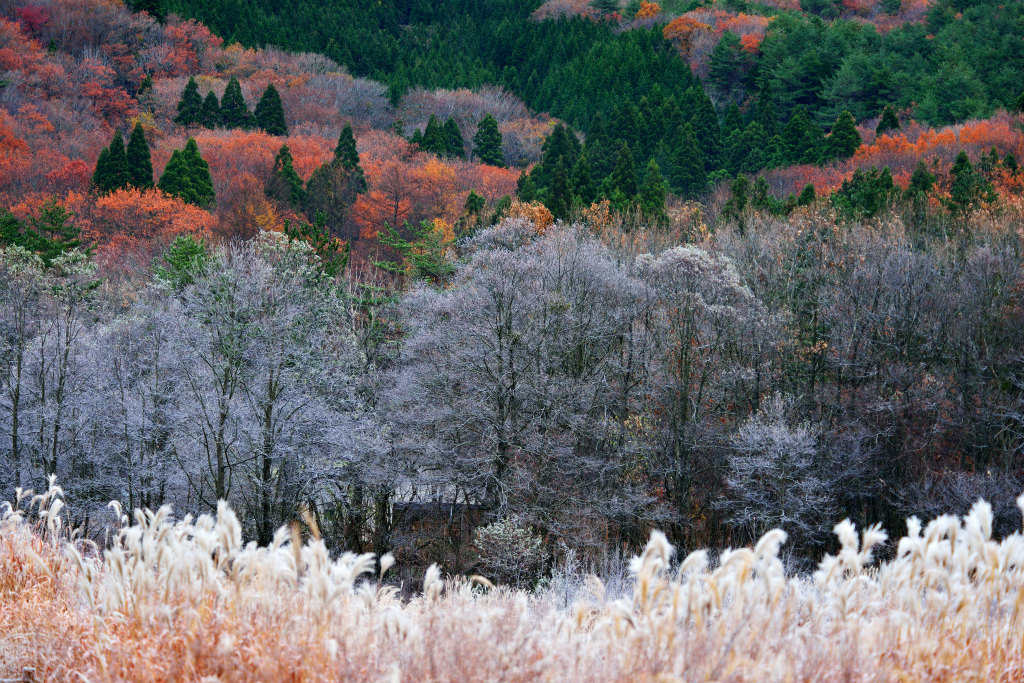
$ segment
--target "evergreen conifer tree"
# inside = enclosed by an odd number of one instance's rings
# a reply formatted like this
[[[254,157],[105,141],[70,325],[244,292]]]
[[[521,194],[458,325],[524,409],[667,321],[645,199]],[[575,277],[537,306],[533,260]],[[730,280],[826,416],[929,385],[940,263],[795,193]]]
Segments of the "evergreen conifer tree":
[[[454,118],[450,117],[445,122],[443,129],[447,142],[447,151],[445,156],[456,158],[465,158],[465,153],[464,142],[460,128]]]
[[[205,128],[213,129],[219,126],[221,122],[221,113],[219,101],[215,93],[211,90],[207,95],[203,101],[200,122]]]
[[[482,163],[499,167],[505,167],[502,146],[502,136],[499,130],[497,120],[488,112],[480,122],[476,133],[473,139],[473,153]]]
[[[670,180],[673,189],[684,197],[691,198],[704,192],[707,186],[707,177],[705,168],[692,127],[688,124],[684,126],[682,134],[677,141],[671,157]]]
[[[812,120],[806,108],[799,106],[784,128],[782,136],[786,149],[786,157],[785,162],[791,164],[814,164],[820,162],[825,146],[825,138],[820,126]]]
[[[302,180],[294,169],[292,156],[286,143],[280,149],[275,158],[271,176],[267,183],[266,190],[267,195],[290,204],[294,207],[300,207],[305,199],[305,191]]]
[[[727,107],[722,126],[722,136],[727,139],[733,132],[741,132],[745,128],[742,115],[737,104],[734,102]]]
[[[555,219],[562,220],[568,219],[570,207],[573,203],[573,193],[564,157],[559,157],[551,176],[551,184],[546,205]]]
[[[797,200],[797,206],[810,206],[816,199],[816,193],[814,185],[812,183],[808,183],[802,190]]]
[[[102,151],[98,159],[92,178],[93,189],[100,194],[106,194],[125,187],[129,186],[129,171],[125,145],[120,130],[116,130],[109,146]]]
[[[126,157],[128,180],[128,184],[139,189],[149,189],[154,186],[153,177],[153,170],[150,151],[141,123],[136,123],[133,129],[127,146]]]
[[[193,193],[191,203],[204,207],[211,205],[216,197],[208,164],[201,156],[195,139],[190,137],[187,141],[182,153],[187,166]]]
[[[594,116],[587,134],[586,143],[586,151],[590,165],[595,177],[599,178],[607,176],[610,172],[615,159],[611,151],[610,142],[601,112],[597,111]]]
[[[852,157],[862,142],[852,114],[848,111],[843,111],[837,118],[827,139],[827,150],[828,158],[842,160]]]
[[[178,125],[187,126],[201,123],[203,102],[198,90],[198,86],[194,78],[190,77],[183,91],[180,99],[177,105],[177,115],[174,120]]]
[[[351,177],[349,182],[356,193],[362,193],[366,191],[367,185],[364,172],[360,165],[360,159],[357,148],[355,136],[350,124],[346,124],[341,131],[334,153],[334,158]]]
[[[429,119],[423,134],[423,139],[419,146],[425,151],[444,157],[448,152],[448,138],[443,127],[438,121],[436,116],[432,114]]]
[[[722,146],[721,130],[714,106],[704,90],[698,84],[689,90],[693,102],[694,112],[690,122],[697,139],[707,169],[714,169],[719,167],[721,162]]]
[[[628,143],[623,142],[620,147],[616,159],[616,163],[611,174],[605,180],[605,193],[610,197],[616,192],[620,193],[620,202],[632,202],[638,192],[638,185],[633,158]],[[620,205],[619,209],[626,208]]]
[[[596,200],[597,189],[592,177],[588,160],[585,152],[580,154],[573,168],[571,181],[576,198],[581,205],[585,206],[589,205]]]
[[[662,224],[667,221],[667,215],[665,211],[665,201],[667,189],[659,168],[656,162],[652,157],[648,162],[643,181],[639,189],[639,201],[642,213],[648,219],[658,224]]]
[[[760,124],[764,130],[768,139],[770,139],[779,133],[778,117],[775,108],[772,89],[769,81],[766,80],[758,95],[754,120]]]
[[[958,155],[951,170],[953,181],[950,188],[950,195],[947,205],[952,213],[965,214],[983,203],[990,203],[996,200],[996,194],[992,183],[981,173],[976,169],[965,152],[961,151]]]
[[[201,157],[195,140],[190,137],[183,149],[174,151],[159,180],[158,187],[167,194],[181,198],[185,202],[204,207],[209,206],[216,198],[207,162]]]
[[[1015,101],[1014,106],[1015,110],[1019,113],[1024,113],[1024,91],[1022,91]]]
[[[901,126],[894,110],[891,105],[886,105],[884,108],[875,132],[879,136],[891,130],[899,130]]]
[[[224,127],[247,129],[252,126],[252,116],[243,97],[239,81],[236,77],[231,77],[221,100],[221,122]]]
[[[532,202],[536,200],[538,192],[536,182],[533,178],[531,173],[522,173],[519,178],[517,184],[517,195],[522,202]]]
[[[287,135],[288,129],[280,96],[275,86],[271,82],[263,93],[254,110],[255,124],[270,135]]]

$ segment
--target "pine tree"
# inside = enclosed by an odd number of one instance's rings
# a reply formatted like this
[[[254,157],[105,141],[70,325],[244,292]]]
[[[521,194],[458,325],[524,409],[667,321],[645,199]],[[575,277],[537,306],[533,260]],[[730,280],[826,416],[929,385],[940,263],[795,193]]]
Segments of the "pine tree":
[[[821,128],[811,119],[806,107],[799,107],[784,127],[782,136],[785,147],[786,156],[785,163],[794,164],[813,164],[820,162],[825,146],[825,139]]]
[[[109,146],[102,151],[98,159],[92,178],[92,184],[95,191],[100,194],[106,194],[127,187],[129,183],[129,169],[123,136],[119,130],[115,130],[113,138]]]
[[[435,115],[431,114],[423,134],[423,139],[420,144],[420,148],[425,151],[441,156],[446,156],[448,149],[448,138],[443,127],[438,121]]]
[[[979,172],[970,161],[965,151],[961,151],[958,155],[951,170],[953,181],[950,188],[950,195],[947,205],[952,213],[965,214],[983,203],[990,203],[996,200],[996,194],[992,183]]]
[[[150,149],[146,140],[144,131],[140,123],[136,123],[133,129],[127,146],[126,155],[128,182],[131,186],[140,189],[149,189],[154,186],[153,177],[153,169],[151,159]]]
[[[461,131],[456,121],[450,116],[444,124],[443,129],[447,142],[447,150],[445,156],[460,159],[465,157],[465,149],[464,142]]]
[[[575,195],[579,203],[584,206],[589,205],[596,200],[597,189],[592,177],[589,164],[586,153],[581,153],[576,163],[573,168],[571,180]]]
[[[356,146],[355,136],[350,125],[346,124],[340,134],[332,159],[315,170],[307,183],[304,206],[307,216],[316,221],[323,219],[331,236],[345,238],[355,237],[355,233],[350,234],[352,226],[349,220],[351,207],[358,195],[366,191],[367,185]]]
[[[797,200],[797,206],[808,206],[814,203],[816,199],[816,192],[815,187],[812,183],[808,183],[802,190]]]
[[[843,111],[837,118],[827,139],[827,150],[828,158],[842,160],[852,157],[862,142],[852,114],[848,111]]]
[[[1015,110],[1019,113],[1024,113],[1024,91],[1022,91],[1015,101],[1014,106]]]
[[[536,200],[538,190],[535,181],[530,173],[523,172],[520,176],[517,182],[517,195],[522,202],[532,202]]]
[[[45,266],[49,267],[56,258],[68,252],[82,247],[81,236],[81,229],[72,223],[73,214],[51,197],[30,218],[24,234],[26,248],[39,255]],[[91,254],[91,248],[85,248],[86,254]]]
[[[595,177],[606,177],[610,172],[614,162],[614,156],[611,152],[610,142],[601,112],[599,110],[594,116],[587,134],[586,143],[586,153]]]
[[[211,90],[203,101],[202,109],[200,117],[200,123],[205,127],[211,129],[217,128],[221,122],[221,113],[219,101],[215,93]]]
[[[893,107],[887,104],[884,108],[875,132],[879,136],[889,131],[900,129],[900,124]]]
[[[734,102],[727,107],[722,126],[722,134],[723,138],[728,138],[734,132],[741,132],[745,128],[742,115],[737,104]]]
[[[189,137],[183,149],[174,151],[159,180],[158,187],[167,194],[179,197],[184,201],[205,208],[214,202],[215,194],[207,162],[201,157],[195,140]]]
[[[181,152],[181,150],[174,150],[159,179],[157,186],[160,190],[169,195],[183,198],[189,194],[190,176]]]
[[[714,106],[704,90],[698,84],[689,90],[694,110],[690,123],[696,136],[707,169],[714,169],[719,167],[721,162],[722,148],[721,130]]]
[[[252,126],[252,116],[243,97],[239,81],[236,77],[232,77],[229,81],[221,101],[221,122],[224,127],[247,129]]]
[[[665,200],[667,192],[664,180],[656,162],[653,158],[648,161],[643,182],[639,190],[639,201],[642,213],[647,219],[659,224],[667,223],[667,215],[665,211]]]
[[[267,195],[290,204],[294,207],[300,207],[305,199],[305,191],[302,180],[295,170],[293,164],[293,158],[286,143],[280,149],[275,158],[271,176],[267,183],[265,190]]]
[[[345,171],[351,176],[349,182],[356,193],[362,193],[368,190],[364,172],[360,165],[360,159],[353,130],[350,125],[346,124],[339,135],[338,142],[334,151],[334,157]]]
[[[502,136],[499,130],[497,120],[490,114],[486,114],[480,122],[476,133],[473,139],[473,153],[482,163],[499,167],[505,167],[502,146]]]
[[[704,192],[707,187],[707,177],[705,168],[692,127],[688,125],[684,126],[682,134],[677,141],[671,158],[670,181],[673,189],[684,197],[691,198]]]
[[[273,83],[269,83],[254,110],[254,114],[256,125],[271,135],[283,136],[289,134],[281,99],[279,94]]]
[[[194,194],[194,198],[191,203],[204,207],[214,203],[215,194],[208,164],[201,156],[195,139],[190,137],[187,141],[182,153],[188,169]]]
[[[755,116],[755,121],[759,123],[765,131],[767,137],[770,139],[779,133],[778,117],[776,111],[773,98],[773,93],[769,82],[767,78],[758,95]]]
[[[187,126],[200,123],[201,121],[203,103],[198,90],[198,86],[194,78],[190,77],[183,91],[180,99],[177,105],[177,115],[174,120],[178,125]]]
[[[741,232],[744,225],[742,218],[743,214],[749,203],[749,195],[751,187],[750,181],[746,176],[741,174],[733,182],[731,188],[731,197],[723,208],[723,214],[730,217],[740,220]]]
[[[605,194],[616,203],[619,210],[624,210],[635,198],[638,192],[638,186],[633,157],[628,144],[624,142],[620,147],[616,159],[616,163],[612,172],[605,180]]]
[[[555,219],[562,220],[568,219],[570,207],[573,203],[573,193],[564,157],[560,157],[552,172],[551,183],[546,204]]]
[[[542,160],[532,173],[535,181],[540,189],[546,187],[551,183],[551,175],[559,160],[563,158],[566,169],[574,166],[580,150],[580,145],[574,134],[572,134],[564,124],[558,123],[542,145]]]
[[[210,260],[209,254],[205,242],[191,235],[181,235],[174,240],[162,256],[163,263],[156,266],[154,272],[157,279],[165,283],[175,290],[179,290],[194,282],[196,275],[203,272]]]

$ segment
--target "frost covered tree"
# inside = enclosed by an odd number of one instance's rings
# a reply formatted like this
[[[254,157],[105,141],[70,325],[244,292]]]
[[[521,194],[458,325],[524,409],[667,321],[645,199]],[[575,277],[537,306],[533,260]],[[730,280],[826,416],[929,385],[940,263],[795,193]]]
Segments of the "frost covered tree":
[[[650,500],[631,486],[626,470],[636,465],[624,424],[644,366],[630,351],[629,339],[634,334],[646,287],[622,268],[610,251],[576,227],[554,230],[538,237],[531,223],[520,219],[506,222],[477,236],[472,257],[457,273],[452,288],[441,291],[425,287],[413,292],[402,305],[409,331],[387,405],[398,447],[408,460],[411,474],[421,485],[482,504],[495,515],[515,514],[575,545],[597,544],[601,520],[621,520],[643,514]]]

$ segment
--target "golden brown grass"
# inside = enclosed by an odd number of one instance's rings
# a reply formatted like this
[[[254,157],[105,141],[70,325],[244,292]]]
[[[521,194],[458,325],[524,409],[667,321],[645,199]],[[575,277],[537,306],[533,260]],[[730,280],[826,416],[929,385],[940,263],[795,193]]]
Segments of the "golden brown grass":
[[[57,523],[60,494],[36,498],[29,515],[0,512],[0,678],[17,678],[29,667],[40,681],[678,681],[1024,681],[1024,538],[1018,533],[998,543],[990,539],[990,507],[980,501],[965,518],[941,517],[922,528],[913,519],[893,561],[874,567],[871,552],[886,536],[876,528],[858,534],[848,522],[836,527],[843,550],[824,560],[814,577],[786,577],[777,554],[786,534],[773,530],[753,548],[727,551],[714,561],[702,550],[672,565],[672,548],[661,534],[654,533],[642,556],[632,560],[633,595],[612,601],[596,579],[590,579],[588,594],[569,610],[559,610],[544,596],[487,587],[486,581],[442,580],[436,569],[427,573],[424,595],[405,602],[373,579],[373,558],[348,554],[332,560],[319,540],[294,545],[295,533],[282,529],[271,547],[242,546],[239,523],[226,505],[215,516],[171,523],[168,511],[137,513],[131,527],[126,518],[113,546],[100,557],[85,544],[68,542]]]

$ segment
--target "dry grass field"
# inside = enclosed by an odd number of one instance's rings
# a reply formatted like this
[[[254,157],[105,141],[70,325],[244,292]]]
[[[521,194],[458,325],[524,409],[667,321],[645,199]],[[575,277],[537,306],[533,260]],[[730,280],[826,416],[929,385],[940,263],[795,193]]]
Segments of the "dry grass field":
[[[1000,541],[992,540],[990,505],[980,500],[966,517],[943,516],[923,525],[914,519],[893,560],[879,565],[871,557],[887,535],[875,527],[859,533],[847,521],[835,527],[842,551],[823,560],[814,576],[786,577],[778,554],[786,533],[778,530],[766,534],[755,547],[728,551],[715,558],[700,550],[675,562],[673,547],[655,531],[642,555],[631,560],[632,595],[613,600],[593,578],[567,610],[548,596],[492,587],[482,578],[445,580],[434,567],[425,576],[423,595],[402,601],[394,588],[379,584],[375,572],[392,560],[347,554],[332,559],[313,531],[303,545],[298,526],[281,530],[269,548],[242,544],[240,523],[225,504],[214,517],[172,521],[168,509],[125,516],[111,547],[101,553],[88,542],[71,540],[63,527],[60,488],[51,490],[4,506],[0,523],[0,679],[51,681],[833,681],[1007,682],[1024,680],[1024,539],[1019,532]]]

